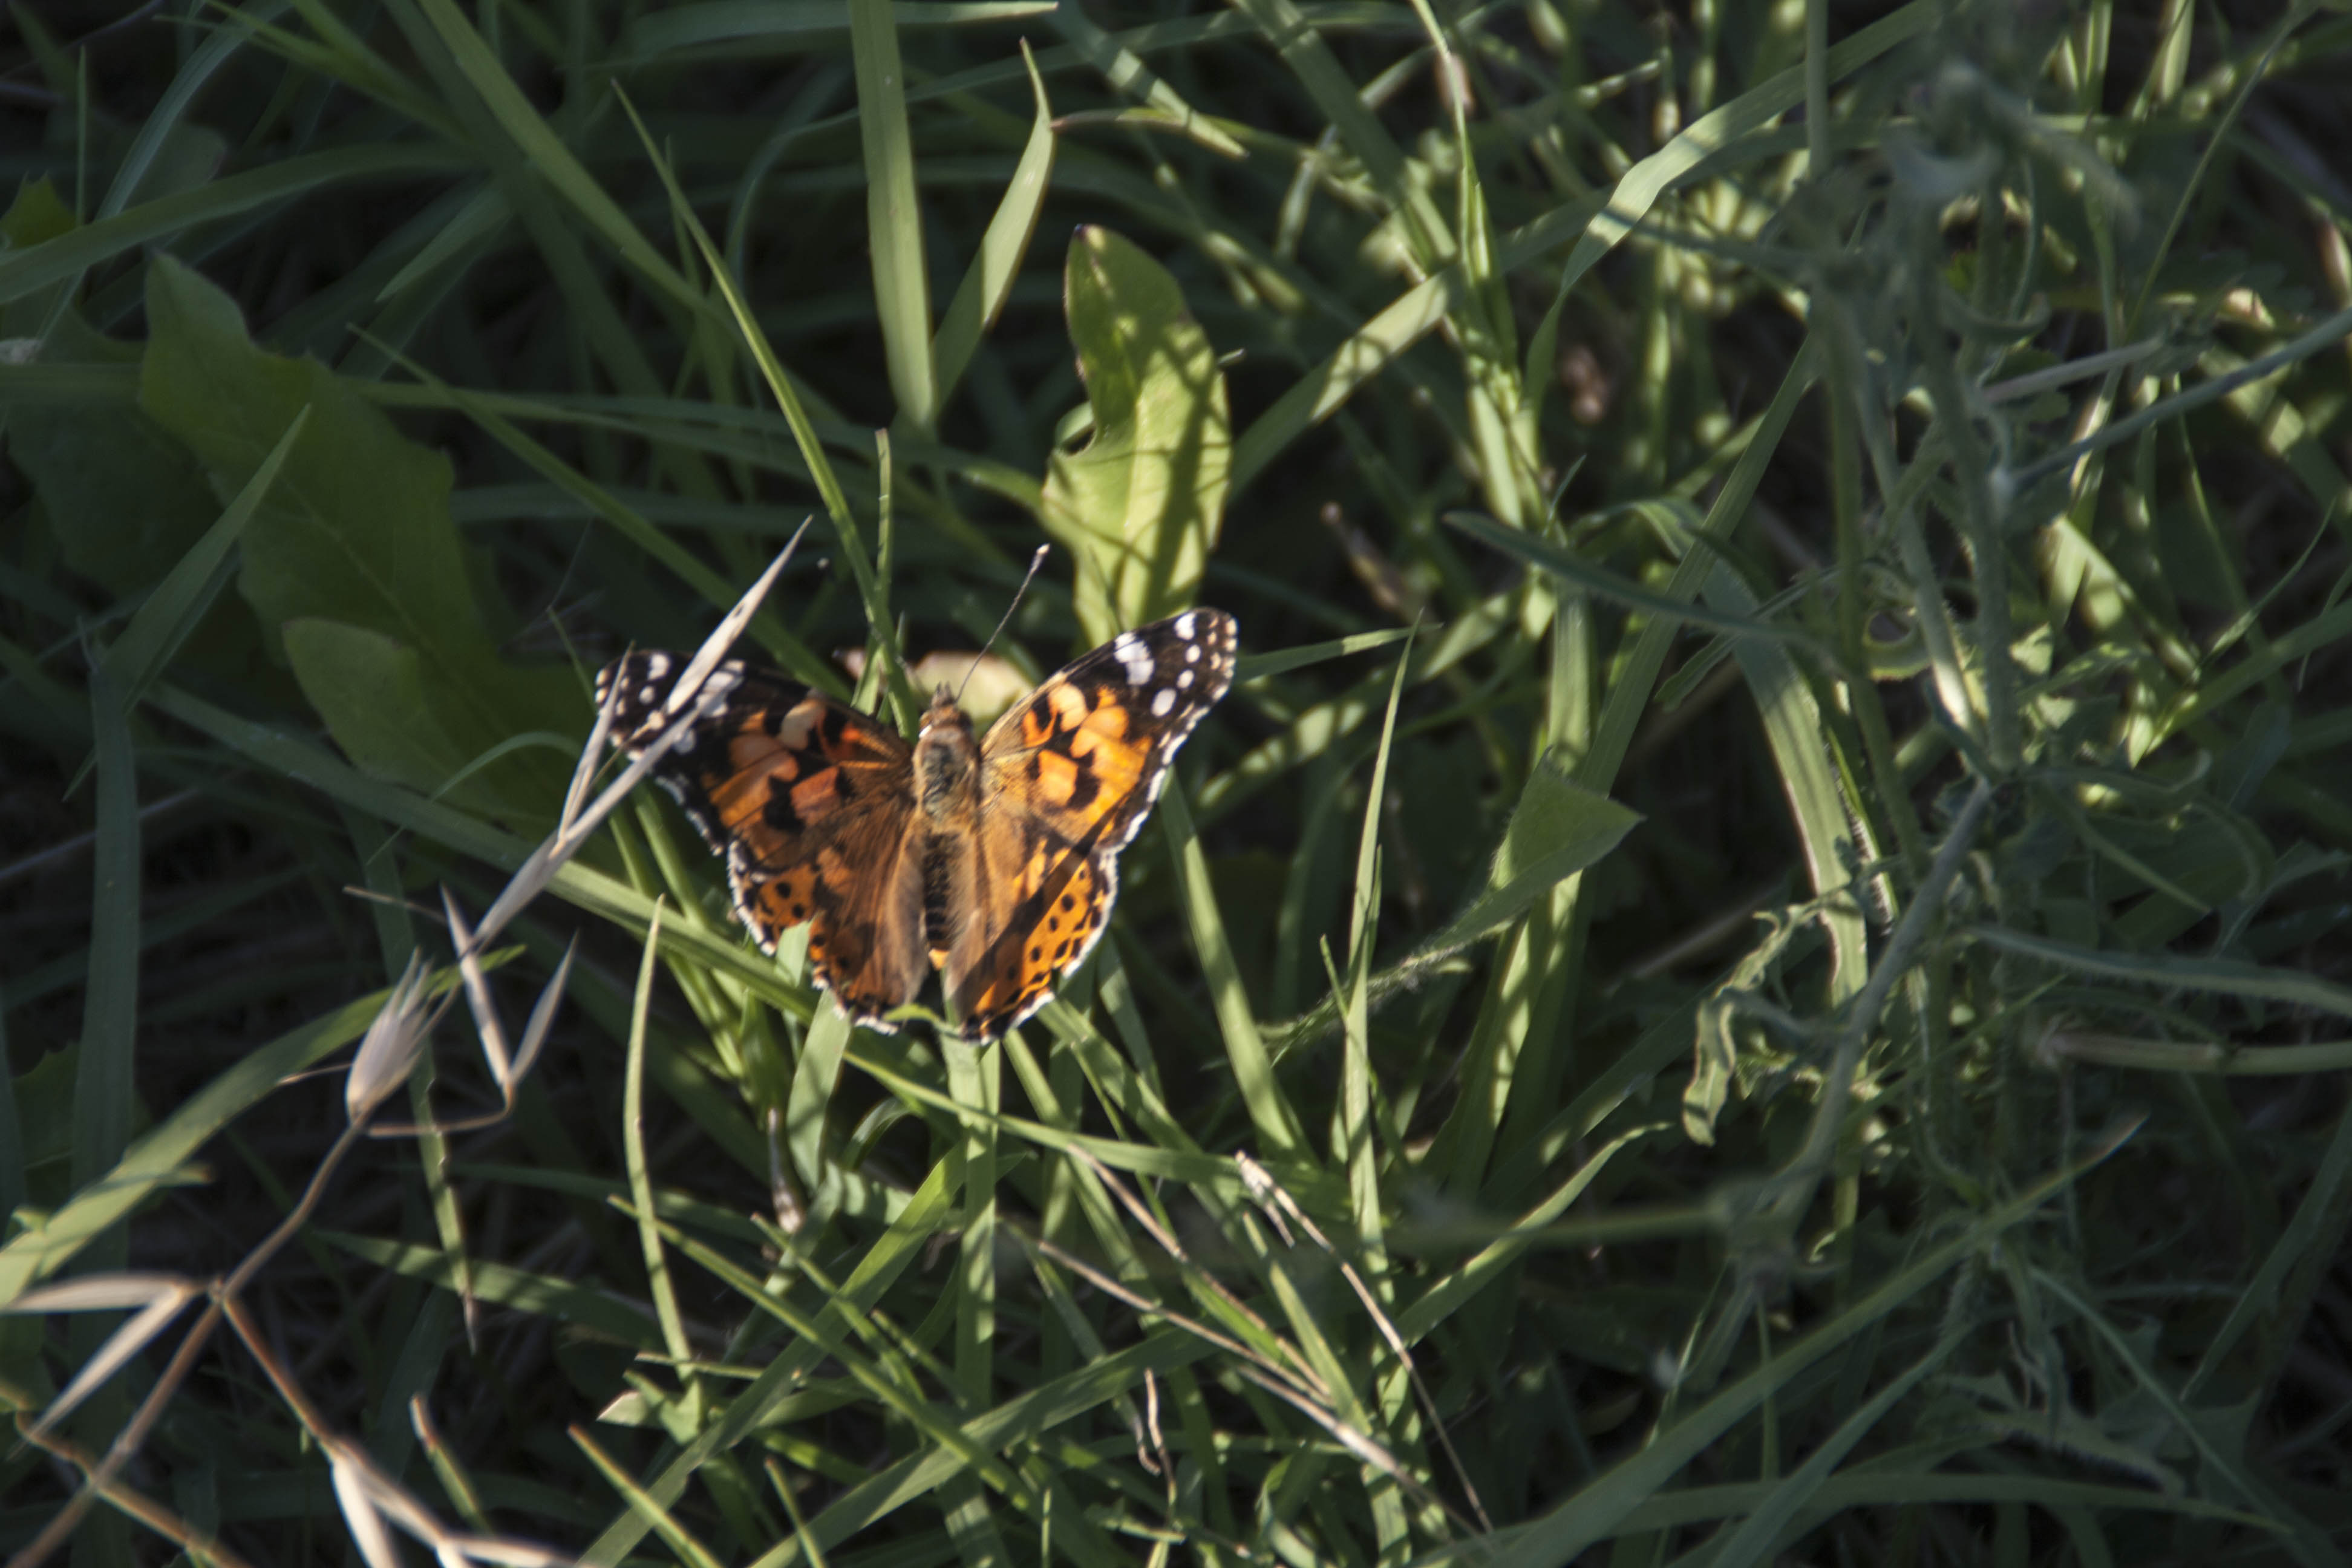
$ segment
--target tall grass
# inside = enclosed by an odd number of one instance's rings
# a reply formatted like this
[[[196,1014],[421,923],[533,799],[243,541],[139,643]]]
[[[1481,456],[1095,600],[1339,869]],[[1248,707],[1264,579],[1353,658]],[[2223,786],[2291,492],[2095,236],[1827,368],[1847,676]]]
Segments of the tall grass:
[[[17,1563],[443,1562],[1550,1563],[2340,1562],[2352,1537],[2352,1116],[2347,336],[2352,333],[2352,26],[2322,5],[1445,5],[1261,0],[1191,12],[1003,0],[601,7],[547,0],[174,3],[121,19],[103,7],[13,7],[0,396],[11,474],[0,538],[0,1384],[20,1438],[0,1461],[0,1531]],[[1245,658],[1123,870],[1113,936],[1034,1021],[993,1046],[858,1030],[729,920],[721,870],[652,791],[578,841],[573,760],[601,760],[588,678],[626,646],[693,648],[811,518],[746,645],[798,679],[907,722],[929,652],[979,645],[1041,542],[1056,547],[1000,647],[1030,679],[1137,621],[1197,602],[1237,615]]]

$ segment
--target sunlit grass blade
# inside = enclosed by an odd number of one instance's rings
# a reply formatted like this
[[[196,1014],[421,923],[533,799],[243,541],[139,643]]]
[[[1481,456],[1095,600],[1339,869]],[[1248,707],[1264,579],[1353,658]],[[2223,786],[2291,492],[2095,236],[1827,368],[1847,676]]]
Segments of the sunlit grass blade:
[[[915,431],[929,434],[937,424],[941,378],[934,363],[929,279],[905,93],[905,75],[890,0],[847,0],[867,197],[866,208],[876,302],[891,384],[900,416]]]
[[[1825,901],[1822,917],[1831,934],[1834,956],[1830,992],[1833,1001],[1850,997],[1860,990],[1869,969],[1862,900],[1853,886],[1853,869],[1864,858],[1854,843],[1853,823],[1864,817],[1846,797],[1827,747],[1823,719],[1810,686],[1785,647],[1755,638],[1738,638],[1731,647],[1763,721],[1784,795],[1796,826],[1813,893]],[[1718,561],[1701,587],[1705,597],[1737,613],[1753,615],[1757,608],[1755,597],[1739,577]]]
[[[1261,1142],[1260,1156],[1270,1161],[1308,1157],[1303,1131],[1276,1079],[1232,952],[1230,941],[1209,879],[1207,864],[1184,801],[1182,786],[1171,778],[1158,806],[1158,816],[1179,877],[1187,918],[1236,1082]]]
[[[870,632],[890,652],[885,663],[891,693],[903,717],[909,724],[919,705],[905,684],[903,654],[895,647],[896,630],[874,563],[835,469],[824,451],[800,396],[730,271],[686,198],[667,163],[659,157],[644,125],[625,100],[646,152],[661,177],[676,220],[691,235],[768,386],[779,403],[818,489],[867,613]],[[922,352],[929,355],[929,331],[926,321]]]
[[[956,390],[981,337],[995,323],[1027,253],[1051,176],[1056,135],[1045,89],[1024,44],[1037,112],[1019,162],[963,278],[942,316],[931,353],[939,400],[943,404]]]

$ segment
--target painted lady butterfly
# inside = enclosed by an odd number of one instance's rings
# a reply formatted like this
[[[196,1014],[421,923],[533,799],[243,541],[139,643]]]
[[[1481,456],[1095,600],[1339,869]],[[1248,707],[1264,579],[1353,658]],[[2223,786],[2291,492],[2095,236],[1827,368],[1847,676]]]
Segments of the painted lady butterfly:
[[[653,772],[727,864],[737,916],[769,952],[790,928],[810,922],[810,969],[854,1022],[887,1030],[886,1014],[914,1000],[928,964],[937,965],[967,1038],[990,1039],[1032,1015],[1100,937],[1117,890],[1117,853],[1135,837],[1186,737],[1231,685],[1237,629],[1226,613],[1200,608],[1125,633],[1080,658],[1021,700],[980,737],[948,689],[937,691],[912,746],[882,722],[770,671],[732,660],[718,667],[695,699],[672,710],[695,714]],[[636,756],[673,721],[663,714],[681,658],[648,651],[614,662],[598,678],[599,702],[615,687],[614,744]]]

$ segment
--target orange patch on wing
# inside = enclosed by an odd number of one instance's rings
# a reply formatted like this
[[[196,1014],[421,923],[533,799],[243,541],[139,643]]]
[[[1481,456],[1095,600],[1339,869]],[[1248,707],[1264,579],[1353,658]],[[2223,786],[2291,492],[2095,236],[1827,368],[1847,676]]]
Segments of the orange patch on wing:
[[[814,868],[803,864],[787,868],[770,878],[747,883],[743,895],[747,922],[763,947],[772,949],[783,932],[810,920],[815,911],[816,875]]]
[[[1082,756],[1097,786],[1083,815],[1088,826],[1129,800],[1139,786],[1150,754],[1148,746],[1088,731],[1073,739],[1072,753]]]
[[[1040,751],[1034,759],[1038,785],[1045,800],[1055,806],[1067,806],[1078,784],[1079,765],[1068,757],[1051,751]]]
[[[729,773],[723,777],[705,777],[700,781],[709,801],[710,813],[727,828],[735,830],[757,819],[769,796],[772,777],[788,783],[798,776],[799,763],[790,753],[779,751],[766,736],[753,732],[735,738],[729,746]]]
[[[1024,864],[1016,882],[1019,897],[1025,899],[1037,892],[1050,874],[1053,863],[1043,842],[1034,845],[1029,859]]]
[[[840,770],[837,766],[823,769],[791,785],[789,793],[793,809],[803,822],[814,823],[831,814],[844,804]]]
[[[1033,700],[1022,712],[1020,721],[1024,748],[1033,749],[1044,744],[1055,732],[1050,704],[1041,700]]]

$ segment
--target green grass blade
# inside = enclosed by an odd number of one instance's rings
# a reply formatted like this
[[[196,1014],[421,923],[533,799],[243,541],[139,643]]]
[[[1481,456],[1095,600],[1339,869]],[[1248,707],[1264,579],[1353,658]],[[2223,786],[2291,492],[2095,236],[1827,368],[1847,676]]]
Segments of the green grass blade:
[[[825,1309],[828,1339],[849,1319],[871,1313],[884,1291],[910,1266],[918,1263],[935,1235],[953,1223],[950,1205],[961,1180],[960,1160],[938,1162],[900,1215],[859,1259],[855,1269]],[[771,1361],[749,1387],[737,1394],[719,1420],[704,1429],[644,1489],[663,1507],[674,1506],[688,1482],[713,1456],[730,1451],[770,1420],[776,1406],[796,1392],[796,1386],[827,1354],[824,1338],[804,1337]],[[650,1526],[633,1513],[625,1513],[600,1534],[580,1559],[601,1568],[616,1568]]]
[[[1206,1356],[1209,1346],[1192,1336],[1172,1331],[1159,1332],[1087,1366],[1009,1400],[962,1424],[958,1447],[977,1455],[996,1452],[1043,1434],[1097,1408],[1140,1384],[1147,1372],[1164,1375]],[[810,1535],[824,1547],[838,1546],[856,1531],[932,1492],[966,1466],[962,1456],[944,1448],[908,1456],[849,1491],[810,1521]],[[754,1562],[753,1568],[782,1568],[798,1561],[798,1542],[787,1541]]]
[[[997,1186],[999,1173],[996,1129],[992,1119],[963,1119],[964,1205],[956,1289],[955,1373],[964,1398],[974,1405],[984,1404],[993,1389],[998,1285],[996,1264],[998,1240]],[[950,1091],[958,1103],[994,1114],[1000,1106],[1003,1053],[949,1037],[941,1042]]]
[[[1742,1418],[1808,1369],[1932,1287],[1946,1272],[2024,1221],[2122,1145],[2137,1123],[2118,1131],[2084,1159],[2039,1182],[2012,1200],[1990,1210],[1959,1235],[1920,1255],[1856,1304],[1787,1345],[1771,1361],[1689,1411],[1638,1453],[1616,1464],[1580,1489],[1570,1500],[1533,1522],[1505,1533],[1502,1542],[1445,1552],[1433,1561],[1491,1563],[1500,1568],[1535,1568],[1535,1564],[1561,1563],[1616,1531],[1629,1514]]]
[[[0,304],[9,303],[79,276],[98,266],[202,225],[224,222],[275,204],[291,202],[318,192],[362,181],[396,182],[456,173],[467,165],[462,156],[446,148],[409,144],[371,144],[306,154],[149,202],[22,250],[0,253]]]
[[[1369,982],[1378,923],[1381,882],[1380,847],[1382,813],[1398,712],[1409,664],[1410,645],[1398,659],[1365,801],[1349,918],[1347,976],[1332,975],[1333,992],[1343,1011],[1344,1027],[1340,1087],[1334,1120],[1333,1164],[1346,1170],[1358,1244],[1366,1270],[1385,1286],[1387,1274],[1381,1186],[1381,1154],[1375,1139],[1373,1100],[1376,1086],[1370,1055]]]
[[[2329,1532],[2255,1476],[2239,1454],[2224,1450],[2209,1426],[2169,1387],[2158,1370],[2147,1364],[2129,1336],[2117,1330],[2092,1302],[2084,1300],[2071,1285],[2043,1268],[2032,1269],[2035,1284],[2068,1304],[2087,1321],[2130,1376],[2134,1387],[2152,1396],[2195,1447],[2228,1494],[2248,1499],[2284,1539],[2281,1544],[2304,1568],[2329,1568],[2342,1560]]]
[[[1960,1345],[1958,1336],[1944,1339],[1852,1414],[1788,1478],[1773,1487],[1769,1498],[1739,1525],[1711,1559],[1711,1568],[1748,1568],[1770,1555],[1795,1517],[1815,1501],[1843,1459],[1883,1422],[1918,1383],[1943,1364]]]
[[[2161,990],[2187,990],[2263,999],[2352,1017],[2352,990],[2307,973],[2224,959],[2198,959],[2173,953],[2131,953],[2103,951],[1979,922],[1964,928],[1966,935],[1993,947],[2079,973],[2152,986]]]
[[[1754,638],[1739,638],[1731,647],[1762,718],[1783,792],[1797,830],[1814,896],[1826,901],[1821,915],[1831,935],[1834,957],[1831,984],[1832,1000],[1842,1001],[1859,992],[1868,973],[1868,948],[1862,902],[1854,889],[1852,868],[1862,861],[1849,824],[1862,815],[1849,804],[1826,747],[1824,722],[1814,695],[1785,648]],[[1752,616],[1758,606],[1754,596],[1738,576],[1717,561],[1701,590],[1706,597],[1736,613]]]
[[[624,1077],[622,1139],[632,1204],[636,1212],[640,1241],[656,1319],[667,1353],[682,1364],[693,1360],[694,1352],[685,1329],[656,1215],[651,1173],[644,1141],[644,1090],[647,1016],[653,991],[664,907],[656,901],[643,947],[630,1016]],[[693,1384],[689,1382],[689,1399],[693,1398]]]
[[[1181,889],[1182,903],[1235,1080],[1261,1142],[1259,1155],[1269,1163],[1310,1159],[1303,1131],[1273,1071],[1273,1065],[1244,986],[1181,783],[1171,777],[1157,811]]]
[[[1496,550],[1549,572],[1586,591],[1641,611],[1658,621],[1707,628],[1736,641],[1763,640],[1818,647],[1818,640],[1801,629],[1776,626],[1753,616],[1715,610],[1668,593],[1656,593],[1624,576],[1584,560],[1550,541],[1478,514],[1451,511],[1444,519],[1448,524]]]
[[[281,1080],[362,1037],[390,994],[378,991],[264,1045],[193,1095],[138,1139],[100,1181],[82,1184],[71,1200],[0,1248],[0,1304],[13,1300],[29,1286],[53,1275],[163,1186],[194,1179],[187,1162],[232,1120],[273,1091]]]
[[[1046,90],[1024,44],[1024,58],[1028,63],[1036,114],[1024,151],[971,262],[940,321],[931,356],[936,371],[939,400],[944,404],[960,384],[980,339],[993,324],[1004,306],[1033,237],[1051,177],[1056,138]]]
[[[89,696],[97,783],[91,940],[73,1100],[72,1180],[85,1191],[121,1161],[130,1136],[139,1091],[135,1051],[138,1016],[141,905],[143,874],[136,764],[130,731],[129,698],[103,664],[91,676]],[[119,1237],[100,1267],[120,1265]]]
[[[905,94],[905,72],[890,0],[848,0],[875,296],[890,382],[900,416],[916,431],[929,436],[937,425],[942,379],[933,360],[929,278]]]
[[[1529,340],[1524,382],[1532,388],[1548,385],[1561,312],[1577,282],[1611,250],[1624,241],[1667,192],[1721,146],[1750,135],[1803,100],[1807,68],[1792,67],[1701,117],[1622,175],[1577,242],[1562,268],[1551,305]],[[1826,69],[1832,78],[1849,73],[1936,26],[1941,12],[1928,0],[1914,0],[1895,12],[1860,29],[1831,50]]]
[[[626,100],[623,100],[664,184],[676,219],[692,237],[772,394],[775,396],[819,491],[867,614],[870,633],[886,650],[885,669],[902,722],[910,729],[920,706],[906,682],[904,655],[896,646],[895,626],[874,562],[832,464],[826,457],[794,383],[789,377],[731,272],[692,209],[667,163],[655,154],[649,132]]]
[[[217,520],[155,585],[122,633],[107,650],[104,663],[127,703],[136,705],[178,651],[226,584],[223,571],[229,552],[271,488],[309,419],[310,411],[306,405]]]
[[[647,281],[689,311],[706,309],[704,296],[647,240],[620,205],[613,200],[537,110],[469,20],[451,0],[412,0],[501,134],[509,139],[535,177]]]
[[[2352,1104],[2341,1110],[2325,1152],[2294,1214],[2205,1345],[2195,1369],[2181,1388],[2180,1402],[2189,1404],[2225,1367],[2245,1332],[2266,1317],[2273,1320],[2266,1339],[2275,1347],[2293,1342],[2288,1332],[2307,1310],[2318,1284],[2339,1257],[2347,1226],[2352,1226]],[[2274,1364],[2283,1352],[2272,1350],[2266,1357]]]

